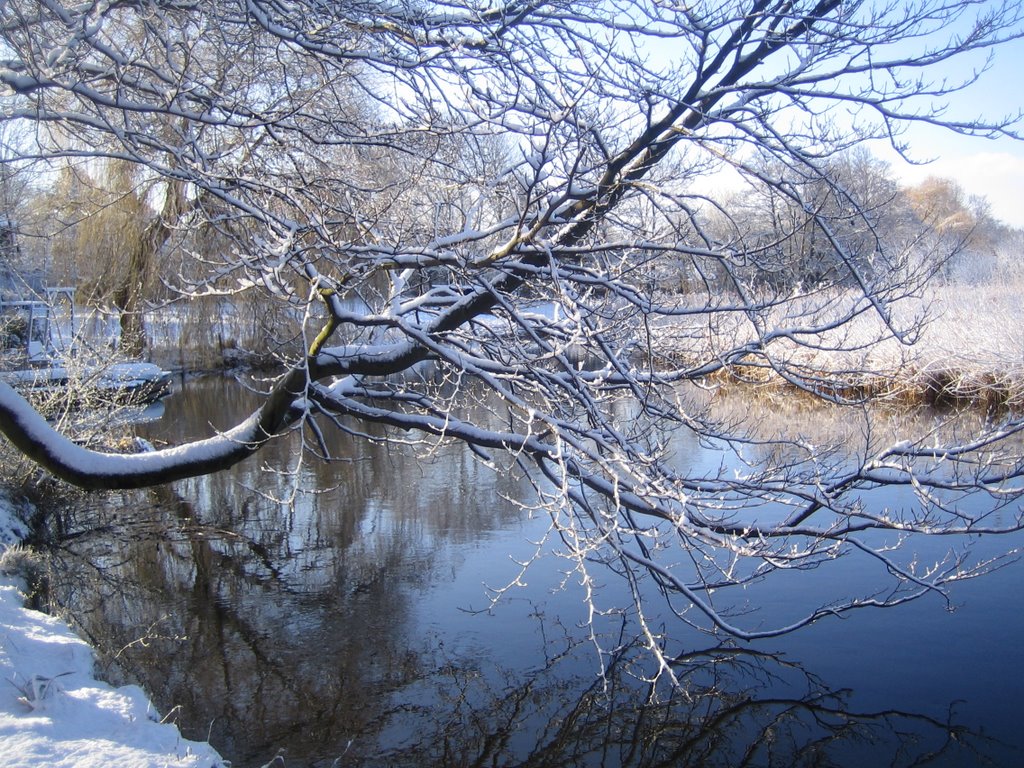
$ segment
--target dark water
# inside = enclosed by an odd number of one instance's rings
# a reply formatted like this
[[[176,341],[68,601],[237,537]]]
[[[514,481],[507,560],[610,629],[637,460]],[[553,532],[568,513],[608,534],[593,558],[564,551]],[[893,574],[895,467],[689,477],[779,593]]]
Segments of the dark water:
[[[566,561],[545,555],[520,576],[521,564],[559,544],[544,540],[551,520],[528,509],[533,487],[517,473],[486,471],[459,445],[399,448],[332,430],[328,464],[298,450],[298,435],[278,441],[231,472],[138,493],[86,498],[61,515],[51,578],[52,598],[70,611],[101,652],[102,669],[116,682],[140,682],[190,739],[209,739],[234,766],[262,766],[280,753],[282,766],[439,765],[1023,765],[1024,735],[1018,728],[1024,669],[1024,564],[1016,564],[954,590],[958,609],[950,613],[938,599],[826,621],[769,644],[722,644],[677,622],[669,625],[677,688],[655,681],[649,655],[634,641],[638,627],[615,612],[589,620],[584,593]],[[211,379],[191,382],[167,403],[164,419],[143,429],[150,440],[176,442],[232,424],[252,407],[253,397],[232,383]],[[757,597],[765,612],[782,615],[796,602],[832,593],[860,575],[851,567],[779,580]],[[599,572],[599,605],[628,603],[623,581]],[[693,444],[684,450],[690,462],[718,462],[714,453]],[[492,606],[496,589],[521,581]],[[975,544],[1006,549],[1007,541]]]

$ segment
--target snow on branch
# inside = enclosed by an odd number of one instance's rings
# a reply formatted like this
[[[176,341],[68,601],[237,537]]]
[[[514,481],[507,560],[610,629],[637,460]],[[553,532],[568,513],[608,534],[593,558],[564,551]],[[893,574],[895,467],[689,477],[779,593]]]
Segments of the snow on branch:
[[[0,382],[0,430],[15,447],[36,463],[57,477],[84,489],[101,490],[140,488],[206,474],[230,467],[254,453],[285,425],[286,419],[282,416],[292,401],[272,393],[262,408],[234,428],[209,438],[157,451],[134,454],[115,454],[88,449],[59,434],[31,405],[8,384]]]
[[[0,382],[0,431],[24,454],[51,473],[74,485],[91,490],[137,488],[208,473],[231,466],[252,453],[267,440],[267,435],[261,434],[259,414],[254,414],[233,429],[208,439],[181,446],[140,454],[116,454],[97,451],[80,446],[57,432],[26,400],[7,384]]]

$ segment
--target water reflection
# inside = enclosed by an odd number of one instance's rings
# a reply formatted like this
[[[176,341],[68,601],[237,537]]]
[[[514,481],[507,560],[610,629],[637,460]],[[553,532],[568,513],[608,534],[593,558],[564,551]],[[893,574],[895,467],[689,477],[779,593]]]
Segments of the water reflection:
[[[964,731],[943,716],[953,695],[918,715],[863,704],[778,653],[746,648],[718,648],[678,655],[674,670],[681,688],[641,682],[651,671],[616,615],[597,622],[612,656],[599,656],[582,627],[587,610],[573,590],[550,592],[561,580],[558,561],[541,561],[530,573],[530,587],[519,590],[489,616],[462,610],[488,607],[485,585],[500,586],[514,578],[548,524],[510,501],[531,498],[530,484],[513,472],[484,471],[460,446],[439,445],[426,456],[331,432],[331,464],[304,460],[295,435],[275,442],[233,471],[137,493],[88,497],[53,521],[57,542],[50,581],[54,600],[69,609],[101,652],[101,664],[109,678],[142,683],[164,713],[171,712],[188,738],[210,739],[235,766],[261,766],[280,752],[285,766],[378,765],[751,765],[975,764],[982,754],[1006,762],[1005,746]],[[215,379],[188,383],[188,395],[167,402],[167,419],[144,429],[150,441],[180,442],[204,426],[227,427],[253,405],[237,388]],[[682,647],[698,647],[707,639],[673,630]]]
[[[424,712],[422,738],[406,749],[392,749],[380,757],[382,763],[394,766],[450,765],[589,766],[741,766],[971,764],[984,757],[991,742],[943,720],[895,711],[857,712],[847,706],[847,691],[831,691],[803,669],[775,655],[724,646],[689,653],[677,660],[674,669],[682,685],[671,687],[638,681],[633,664],[644,663],[636,645],[626,643],[610,659],[602,677],[583,676],[581,660],[570,646],[533,673],[515,675],[518,686],[498,686],[488,677],[466,675],[456,668],[450,671],[458,695],[444,706],[445,717],[438,722],[437,711]]]

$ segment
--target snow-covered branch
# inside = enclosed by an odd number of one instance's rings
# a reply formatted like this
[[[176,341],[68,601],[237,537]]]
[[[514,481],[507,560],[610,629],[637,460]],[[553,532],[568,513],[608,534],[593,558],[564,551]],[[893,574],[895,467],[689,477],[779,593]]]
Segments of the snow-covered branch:
[[[921,335],[923,289],[968,247],[971,238],[898,188],[886,166],[856,147],[867,138],[887,139],[903,152],[900,132],[917,120],[967,135],[1017,136],[1021,116],[966,117],[938,110],[936,100],[970,85],[982,71],[950,83],[934,68],[972,59],[1024,34],[1019,3],[921,1],[910,7],[830,0],[708,0],[677,9],[653,2],[411,6],[264,0],[89,4],[12,0],[0,6],[0,121],[32,129],[11,162],[46,161],[56,180],[45,219],[56,257],[74,259],[83,247],[60,238],[128,201],[141,216],[175,202],[174,221],[161,220],[160,287],[192,300],[257,296],[283,372],[256,414],[222,434],[153,453],[121,457],[96,453],[59,436],[12,391],[0,388],[0,429],[19,450],[59,477],[87,488],[132,488],[215,471],[244,459],[286,428],[332,426],[360,435],[373,424],[392,442],[450,439],[466,442],[486,463],[502,451],[529,469],[539,495],[581,562],[646,573],[666,595],[698,605],[704,627],[748,638],[777,633],[859,607],[898,604],[974,572],[963,561],[923,574],[891,559],[873,536],[1008,532],[1021,527],[1018,515],[999,522],[959,501],[979,497],[1006,503],[1020,492],[1019,421],[977,425],[968,436],[932,430],[883,445],[869,401],[894,378],[876,364],[878,349],[896,358]],[[712,592],[745,587],[780,571],[826,567],[846,554],[863,557],[894,584],[889,593],[838,599],[779,629],[746,629],[720,609]],[[736,381],[841,405],[865,423],[861,440],[842,461],[821,441],[757,432],[759,418],[721,417],[704,393]],[[717,467],[681,467],[684,439],[716,444],[729,458]],[[81,202],[111,167],[130,168],[117,201]],[[876,509],[870,493],[884,484],[906,489],[916,503],[906,510]],[[80,257],[68,274],[90,270]]]

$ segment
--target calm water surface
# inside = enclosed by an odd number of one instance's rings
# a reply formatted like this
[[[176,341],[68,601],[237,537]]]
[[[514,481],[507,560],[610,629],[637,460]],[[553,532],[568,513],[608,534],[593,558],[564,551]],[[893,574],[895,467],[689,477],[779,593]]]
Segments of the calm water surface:
[[[297,439],[280,440],[230,472],[142,492],[84,499],[54,523],[53,599],[72,614],[101,652],[102,669],[115,682],[139,682],[189,739],[209,739],[234,766],[283,766],[437,765],[1023,765],[1024,735],[1018,728],[1024,670],[1024,564],[1016,564],[955,591],[958,609],[949,613],[938,599],[817,624],[781,641],[726,646],[678,624],[671,627],[681,691],[641,683],[650,661],[629,642],[637,629],[613,614],[594,622],[600,645],[620,652],[600,655],[586,625],[587,605],[564,560],[545,556],[494,606],[494,590],[515,581],[550,524],[527,507],[534,493],[526,478],[484,469],[458,444],[402,449],[331,431],[329,464],[300,453]],[[177,442],[230,425],[253,408],[253,397],[232,382],[193,380],[167,402],[164,418],[139,430],[152,441]],[[841,580],[859,577],[851,570],[779,581],[757,597],[765,612],[782,616],[794,602],[835,591]],[[625,598],[624,585],[607,575],[601,599],[609,605]],[[720,457],[696,444],[683,446],[686,461],[714,463]]]

